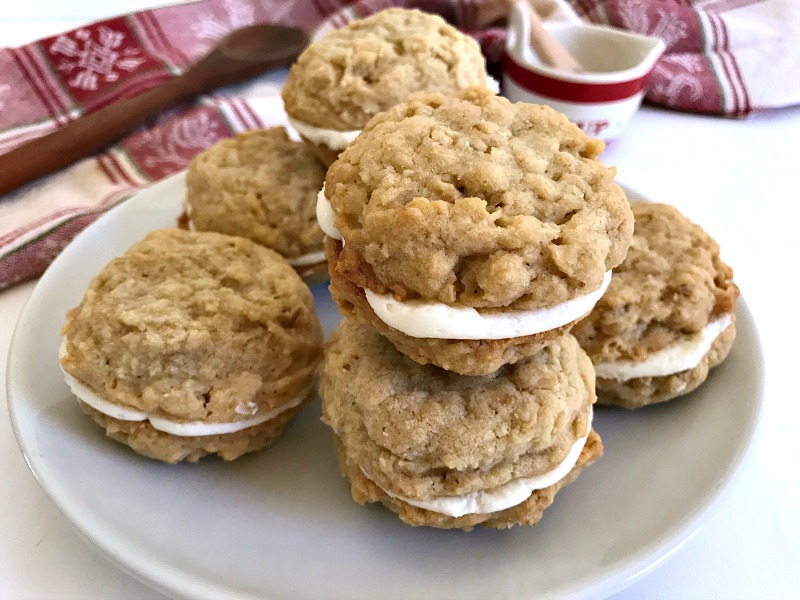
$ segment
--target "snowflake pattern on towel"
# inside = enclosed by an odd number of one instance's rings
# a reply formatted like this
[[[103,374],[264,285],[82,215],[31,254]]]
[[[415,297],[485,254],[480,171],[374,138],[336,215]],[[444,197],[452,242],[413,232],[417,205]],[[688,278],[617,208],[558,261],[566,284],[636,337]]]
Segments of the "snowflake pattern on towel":
[[[153,55],[146,45],[142,45],[142,36],[132,26],[128,19],[121,17],[82,27],[73,31],[44,39],[40,43],[41,53],[31,57],[31,62],[35,62],[42,66],[28,69],[28,76],[41,83],[45,90],[53,85],[49,77],[43,79],[40,73],[52,73],[60,83],[60,93],[79,106],[83,112],[92,112],[121,98],[130,96],[132,91],[150,88],[168,79],[172,76],[164,63]],[[66,110],[70,105],[65,101],[61,106]]]
[[[196,155],[232,133],[216,107],[208,106],[200,106],[178,116],[171,115],[153,127],[133,134],[123,144],[128,154],[145,176],[154,181],[187,167],[189,163]]]
[[[71,35],[59,35],[49,48],[49,53],[63,57],[57,64],[57,69],[70,75],[67,81],[71,87],[86,90],[97,90],[100,82],[115,82],[120,78],[120,71],[132,72],[144,63],[145,59],[138,48],[124,45],[126,34],[102,25],[97,28],[96,33],[87,28],[78,29]]]
[[[648,98],[661,104],[676,106],[677,105],[693,106],[704,112],[712,113],[720,109],[720,95],[708,92],[713,89],[714,80],[709,80],[714,77],[709,68],[707,59],[699,54],[672,54],[664,57],[657,64],[652,73]]]

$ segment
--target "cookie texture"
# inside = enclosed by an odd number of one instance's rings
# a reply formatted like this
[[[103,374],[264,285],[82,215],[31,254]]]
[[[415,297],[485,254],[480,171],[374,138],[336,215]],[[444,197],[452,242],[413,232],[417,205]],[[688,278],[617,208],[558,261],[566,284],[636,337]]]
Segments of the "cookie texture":
[[[414,526],[424,526],[447,529],[458,528],[470,531],[475,525],[499,529],[507,529],[517,525],[533,526],[542,518],[544,512],[552,503],[557,492],[574,481],[585,467],[591,464],[602,455],[602,443],[598,434],[592,429],[576,464],[568,475],[549,487],[534,491],[528,499],[517,505],[504,510],[483,514],[469,514],[458,517],[454,517],[420,508],[388,495],[381,487],[364,475],[363,471],[349,459],[343,445],[339,439],[335,438],[340,469],[344,477],[350,481],[352,498],[359,504],[381,503],[397,515],[404,523]]]
[[[120,257],[111,261],[92,281],[80,304],[68,312],[64,327],[65,353],[61,360],[62,368],[105,400],[177,422],[199,421],[224,423],[242,420],[279,408],[306,394],[321,358],[322,334],[310,291],[280,255],[245,238],[165,228],[149,234]]]
[[[340,311],[361,323],[371,326],[392,343],[396,349],[421,365],[430,364],[463,375],[487,375],[493,373],[506,364],[512,364],[523,358],[537,353],[550,341],[569,331],[574,322],[534,335],[494,340],[455,340],[411,337],[383,322],[374,312],[367,300],[363,289],[347,277],[349,273],[347,263],[338,260],[342,250],[341,242],[326,238],[326,255],[329,261],[330,284],[329,290]]]
[[[730,315],[734,321],[714,340],[710,349],[694,368],[664,376],[634,378],[625,381],[597,378],[598,402],[629,408],[636,408],[668,400],[690,393],[707,378],[709,370],[722,362],[728,355],[736,334],[734,309],[739,290],[732,280],[733,272],[720,258],[718,244],[699,226],[693,223],[671,205],[632,201],[631,205],[635,220],[633,242],[624,261],[615,271],[608,289],[591,313],[574,327],[573,333],[595,364],[618,361],[645,361],[653,353],[664,349],[701,330],[709,323],[725,315]]]
[[[286,111],[291,117],[314,126],[341,131],[358,130],[364,127],[371,117],[401,102],[411,93],[421,91],[447,92],[472,86],[485,86],[487,82],[485,62],[477,42],[445,22],[441,17],[414,10],[392,8],[350,23],[308,46],[293,65],[282,93]]]
[[[732,280],[733,270],[720,259],[719,246],[701,227],[693,223],[671,205],[632,201],[631,206],[636,221],[633,241],[624,262],[616,268],[608,289],[589,316],[577,324],[572,332],[595,363],[623,360],[643,361],[652,353],[673,344],[687,334],[699,332],[711,321],[734,310],[739,289]]]
[[[289,409],[266,422],[237,432],[220,435],[196,436],[177,436],[157,430],[147,421],[134,422],[116,419],[98,411],[85,403],[80,402],[82,410],[105,430],[108,437],[126,445],[141,455],[170,463],[185,462],[195,462],[207,455],[216,455],[225,460],[232,461],[247,453],[263,449],[277,439],[293,416],[301,409],[300,405]],[[306,398],[303,403],[312,399],[317,394],[314,390]]]
[[[328,343],[320,377],[323,419],[343,443],[347,460],[364,470],[364,475],[385,490],[407,498],[418,499],[461,494],[497,487],[512,479],[544,473],[563,460],[576,440],[588,433],[591,404],[595,401],[593,367],[572,336],[566,335],[551,342],[536,355],[505,366],[492,375],[468,378],[431,366],[422,366],[402,355],[376,331],[345,318]]]
[[[552,306],[599,289],[605,272],[622,262],[632,237],[633,217],[623,191],[614,182],[615,169],[605,167],[597,158],[604,146],[601,141],[590,138],[562,115],[545,106],[509,102],[484,89],[473,88],[450,95],[418,94],[372,119],[358,138],[327,171],[325,191],[336,215],[335,223],[346,242],[342,257],[349,265],[358,263],[359,285],[401,300],[419,297],[443,303],[493,309],[532,309]]]
[[[735,323],[731,323],[714,341],[711,347],[696,367],[667,376],[634,378],[626,381],[619,381],[597,377],[596,384],[599,404],[612,405],[633,409],[670,400],[691,393],[707,379],[709,370],[719,365],[728,356],[736,335]]]
[[[308,147],[326,167],[330,167],[337,159],[340,153],[339,151],[333,150],[322,144],[312,142],[303,138],[303,141]]]
[[[186,204],[192,227],[199,231],[212,231],[249,238],[277,252],[288,259],[322,251],[323,235],[316,221],[316,197],[324,181],[325,167],[304,143],[292,141],[282,126],[268,129],[249,131],[221,141],[196,157],[190,164],[186,179]]]

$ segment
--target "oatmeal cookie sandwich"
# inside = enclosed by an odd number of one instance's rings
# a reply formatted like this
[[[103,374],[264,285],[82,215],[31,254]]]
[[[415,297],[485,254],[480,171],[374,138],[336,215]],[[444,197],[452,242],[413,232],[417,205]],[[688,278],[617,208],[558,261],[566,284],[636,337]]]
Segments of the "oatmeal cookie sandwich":
[[[327,165],[331,164],[342,150],[348,146],[372,117],[404,100],[410,93],[422,91],[448,92],[473,86],[491,86],[496,90],[496,82],[487,76],[485,62],[477,42],[460,32],[438,16],[415,10],[392,8],[353,22],[312,43],[299,57],[291,69],[282,96],[291,124]]]
[[[187,172],[184,223],[188,228],[198,231],[214,231],[248,238],[279,253],[307,280],[314,281],[325,279],[327,274],[323,246],[323,235],[315,219],[316,196],[323,183],[326,168],[302,142],[292,141],[282,126],[267,129],[249,131],[221,141],[196,157],[191,163]]]
[[[484,89],[473,88],[450,95],[419,94],[374,118],[359,137],[330,168],[317,207],[318,222],[327,235],[326,246],[333,297],[343,312],[373,326],[402,352],[422,364],[430,363],[464,375],[485,375],[538,351],[543,343],[562,334],[592,309],[611,279],[610,270],[622,262],[632,237],[633,217],[624,193],[613,181],[615,171],[597,160],[604,143],[588,137],[559,113],[545,106],[509,102]]]
[[[373,329],[346,317],[330,339],[321,370],[320,385],[324,421],[332,428],[342,474],[349,480],[353,499],[360,504],[382,503],[408,525],[470,529],[477,525],[498,528],[536,524],[559,490],[570,483],[603,452],[600,437],[591,429],[592,405],[595,400],[592,364],[572,336],[567,334],[547,343],[538,354],[503,367],[489,376],[465,377],[429,365],[422,366],[403,355]]]
[[[599,402],[633,409],[687,394],[698,387],[707,377],[710,369],[721,363],[728,355],[736,334],[734,309],[739,290],[732,280],[733,272],[720,258],[718,244],[699,226],[690,221],[673,207],[663,204],[632,202],[635,224],[633,243],[624,262],[615,271],[610,287],[590,315],[575,327],[574,334],[592,359],[596,371]]]
[[[315,373],[322,355],[322,334],[309,289],[280,255],[247,239],[214,233],[166,229],[151,233],[105,267],[92,281],[80,304],[68,312],[63,335],[60,363],[68,384],[82,407],[110,436],[143,455],[172,463],[185,460],[193,462],[210,453],[229,460],[262,448],[275,439],[302,404],[316,396]]]

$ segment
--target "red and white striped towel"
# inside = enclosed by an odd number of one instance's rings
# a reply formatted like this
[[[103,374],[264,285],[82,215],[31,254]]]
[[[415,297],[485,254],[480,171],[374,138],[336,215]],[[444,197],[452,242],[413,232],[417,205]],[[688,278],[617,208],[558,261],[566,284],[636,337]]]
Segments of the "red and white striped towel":
[[[416,7],[435,12],[476,35],[496,76],[503,52],[505,31],[500,27],[482,28],[487,15],[496,15],[500,0],[207,0],[197,3],[141,12],[92,24],[18,48],[0,50],[0,153],[51,131],[81,115],[142,92],[180,73],[229,31],[260,21],[295,25],[311,31],[320,26],[330,29],[390,6]],[[186,167],[194,155],[234,132],[285,122],[278,100],[279,78],[267,76],[231,92],[208,96],[165,113],[157,122],[132,134],[104,152],[0,199],[0,289],[37,276],[82,228],[137,190]],[[647,98],[652,102],[688,111],[739,116],[757,109],[774,108],[800,102],[800,78],[796,77],[800,55],[800,3],[782,0],[568,0],[579,17],[661,37],[669,47],[652,74]]]

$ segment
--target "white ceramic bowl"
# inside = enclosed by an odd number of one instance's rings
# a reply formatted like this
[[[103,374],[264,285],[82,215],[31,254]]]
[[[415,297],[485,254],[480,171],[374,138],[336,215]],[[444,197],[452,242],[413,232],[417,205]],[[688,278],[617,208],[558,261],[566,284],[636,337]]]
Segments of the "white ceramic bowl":
[[[608,27],[579,23],[545,23],[546,28],[578,61],[586,70],[579,73],[564,72],[542,64],[530,44],[530,14],[524,4],[517,2],[511,10],[504,65],[504,93],[510,100],[549,105],[565,115],[590,135],[606,140],[617,138],[641,104],[648,76],[665,48],[664,42],[657,38],[631,33]]]

